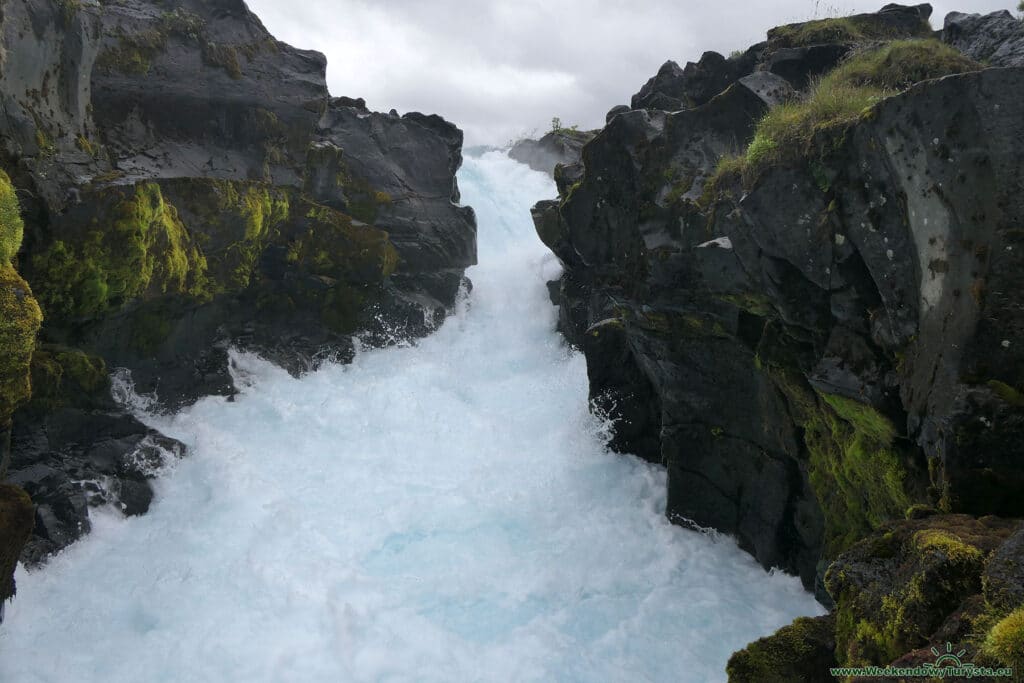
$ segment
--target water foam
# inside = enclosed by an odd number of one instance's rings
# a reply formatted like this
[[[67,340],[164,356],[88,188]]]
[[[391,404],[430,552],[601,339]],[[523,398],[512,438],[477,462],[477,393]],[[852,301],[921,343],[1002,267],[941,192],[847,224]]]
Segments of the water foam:
[[[211,397],[172,417],[146,416],[147,422],[188,444],[192,454],[157,482],[157,501],[148,515],[126,520],[107,510],[94,515],[94,532],[37,572],[18,571],[18,594],[0,631],[0,680],[24,682],[97,681],[716,681],[732,651],[801,615],[821,613],[794,577],[764,572],[729,539],[717,539],[667,523],[663,515],[666,477],[661,469],[604,450],[601,423],[588,413],[585,361],[561,344],[544,284],[559,268],[533,234],[528,211],[534,199],[554,195],[550,179],[495,153],[467,161],[460,177],[465,201],[478,209],[481,265],[471,270],[474,292],[433,336],[407,347],[360,351],[351,366],[331,365],[298,380],[254,356],[234,353],[233,366],[243,393],[232,402]]]

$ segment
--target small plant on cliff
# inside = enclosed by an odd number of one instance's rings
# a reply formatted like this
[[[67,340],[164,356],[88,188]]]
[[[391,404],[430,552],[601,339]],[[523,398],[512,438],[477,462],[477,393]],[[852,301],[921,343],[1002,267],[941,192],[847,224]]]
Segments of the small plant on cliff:
[[[569,127],[563,126],[560,117],[553,117],[551,123],[551,128],[549,133],[561,133],[563,134],[578,131],[578,125],[573,125]]]

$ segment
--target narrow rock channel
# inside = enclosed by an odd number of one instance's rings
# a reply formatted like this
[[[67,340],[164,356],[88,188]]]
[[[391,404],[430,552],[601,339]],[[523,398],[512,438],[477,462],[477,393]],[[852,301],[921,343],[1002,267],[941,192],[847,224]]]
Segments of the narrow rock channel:
[[[150,514],[128,520],[115,513],[94,515],[94,532],[35,572],[18,571],[18,594],[1,629],[0,680],[39,682],[70,680],[162,681],[511,680],[723,680],[729,654],[801,615],[823,612],[795,577],[766,573],[732,541],[686,530],[665,520],[665,472],[638,459],[606,451],[603,425],[588,413],[585,361],[559,338],[545,285],[559,267],[533,232],[528,207],[555,192],[548,177],[495,152],[467,160],[460,174],[464,202],[475,207],[479,221],[480,264],[469,272],[475,289],[435,334],[413,345],[359,352],[352,365],[329,365],[298,380],[255,356],[233,355],[235,382],[244,388],[236,400],[209,397],[171,417],[143,415],[144,421],[188,445],[191,454],[160,479]]]

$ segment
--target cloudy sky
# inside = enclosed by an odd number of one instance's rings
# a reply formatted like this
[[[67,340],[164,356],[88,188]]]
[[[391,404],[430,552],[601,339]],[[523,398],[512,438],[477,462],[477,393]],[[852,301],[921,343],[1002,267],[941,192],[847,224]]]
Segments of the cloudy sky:
[[[711,49],[727,54],[763,40],[767,28],[783,23],[878,9],[886,0],[630,0],[248,0],[248,4],[278,38],[299,47],[316,49],[328,55],[328,81],[332,94],[365,98],[372,109],[439,113],[458,124],[467,133],[467,144],[502,144],[511,139],[547,130],[553,117],[587,128],[601,126],[608,108],[627,101],[667,58],[682,64]],[[986,12],[1015,6],[1016,0],[940,0],[933,2],[932,26],[939,27],[948,11]]]

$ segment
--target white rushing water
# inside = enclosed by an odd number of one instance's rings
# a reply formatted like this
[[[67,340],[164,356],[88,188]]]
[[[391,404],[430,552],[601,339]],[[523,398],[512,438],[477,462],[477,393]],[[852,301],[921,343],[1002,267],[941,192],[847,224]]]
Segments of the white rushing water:
[[[350,366],[329,366],[298,380],[253,356],[235,356],[243,392],[234,402],[209,397],[174,417],[146,417],[147,422],[188,444],[191,455],[157,483],[157,500],[148,516],[126,520],[111,511],[94,514],[94,532],[37,572],[18,571],[18,594],[0,631],[0,681],[30,682],[337,681],[718,681],[730,653],[800,615],[822,613],[794,577],[765,573],[732,542],[672,526],[663,518],[665,479],[662,469],[604,450],[600,424],[588,414],[585,360],[563,347],[544,284],[559,268],[533,233],[528,209],[536,199],[555,195],[551,180],[495,152],[466,162],[460,176],[464,202],[477,208],[481,265],[469,271],[476,288],[459,313],[415,346],[362,352]]]

